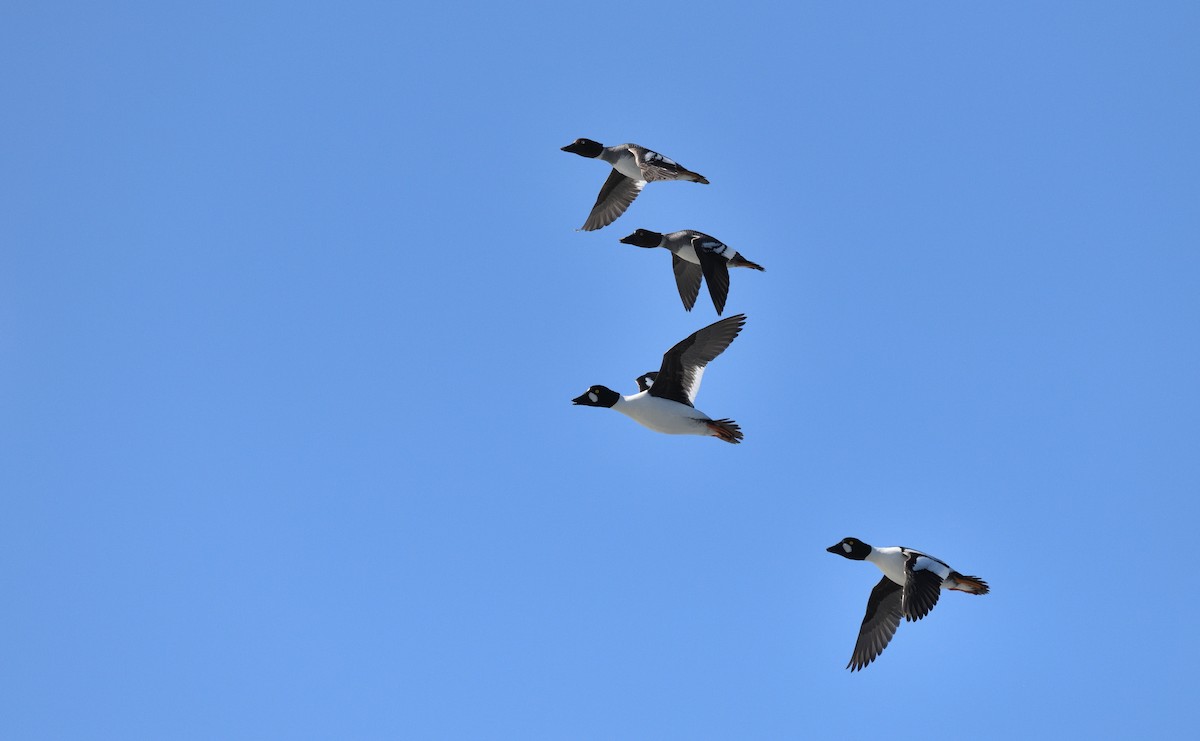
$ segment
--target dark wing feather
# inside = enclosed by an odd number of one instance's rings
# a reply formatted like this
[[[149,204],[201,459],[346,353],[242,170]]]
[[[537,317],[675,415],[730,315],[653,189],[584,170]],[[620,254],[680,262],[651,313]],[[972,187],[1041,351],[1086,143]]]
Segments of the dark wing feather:
[[[719,321],[699,330],[677,344],[665,353],[658,376],[649,393],[654,396],[693,406],[705,366],[725,350],[742,329],[746,320],[745,315],[740,314]]]
[[[715,308],[718,315],[722,313],[728,296],[729,284],[728,261],[722,256],[703,248],[702,244],[704,240],[698,236],[692,242],[694,250],[697,256]]]
[[[847,668],[853,671],[860,670],[869,664],[879,656],[890,642],[899,626],[902,615],[901,603],[903,590],[901,586],[884,576],[871,592],[866,611],[852,656]]]
[[[697,298],[703,274],[701,267],[672,254],[674,276],[680,296],[687,311],[691,311]]]
[[[921,554],[913,553],[908,556],[905,565],[906,582],[903,589],[903,597],[902,608],[905,618],[909,621],[914,621],[922,619],[931,611],[938,601],[941,591],[942,577],[935,572],[924,569],[914,569],[914,565]]]
[[[610,224],[621,216],[639,194],[646,182],[630,179],[613,169],[600,191],[595,204],[582,229],[586,231],[597,230]]]

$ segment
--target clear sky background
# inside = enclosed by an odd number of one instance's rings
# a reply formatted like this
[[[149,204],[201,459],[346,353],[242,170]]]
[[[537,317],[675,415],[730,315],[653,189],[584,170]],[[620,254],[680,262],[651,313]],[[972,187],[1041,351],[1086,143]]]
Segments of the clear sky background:
[[[1194,732],[1200,443],[1200,4],[1087,2],[477,4],[347,3],[6,3],[0,17],[0,734],[3,739],[899,739],[1130,738]],[[705,291],[690,315],[679,305],[667,254],[617,242],[637,228],[705,230],[767,268],[734,272],[727,314],[746,312],[747,329],[707,371],[697,407],[742,424],[745,444],[657,435],[608,410],[572,407],[568,401],[596,382],[627,393],[673,343],[716,319]],[[986,598],[949,593],[925,621],[904,625],[880,660],[859,674],[844,670],[877,570],[824,552],[847,536],[923,549],[992,584]],[[578,137],[645,144],[706,175],[713,184],[654,183],[612,227],[578,233],[608,170],[558,149]]]

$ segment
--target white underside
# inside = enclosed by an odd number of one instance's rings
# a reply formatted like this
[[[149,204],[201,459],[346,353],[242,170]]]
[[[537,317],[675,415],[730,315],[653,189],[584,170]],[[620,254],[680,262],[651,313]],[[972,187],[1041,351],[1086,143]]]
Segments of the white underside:
[[[699,265],[700,263],[694,248],[690,243],[691,242],[679,246],[675,249],[673,251],[678,257],[692,264]]]
[[[883,547],[874,549],[865,559],[875,565],[892,581],[903,586],[906,580],[905,569],[906,558],[900,547]],[[939,575],[943,580],[942,589],[948,588],[949,584],[946,580],[951,570],[939,561],[921,556],[914,566],[914,570],[929,570]]]
[[[667,434],[684,434],[708,436],[713,434],[704,423],[712,419],[702,412],[674,401],[653,396],[648,391],[623,398],[612,408],[651,430]]]
[[[634,180],[642,180],[644,177],[634,158],[631,154],[627,154],[617,160],[614,164],[614,168],[623,175]]]

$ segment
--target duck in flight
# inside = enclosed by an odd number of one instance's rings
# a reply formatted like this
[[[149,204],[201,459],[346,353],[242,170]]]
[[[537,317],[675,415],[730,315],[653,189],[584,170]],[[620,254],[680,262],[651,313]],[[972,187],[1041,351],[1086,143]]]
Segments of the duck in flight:
[[[623,214],[648,182],[678,180],[709,184],[708,180],[701,175],[656,152],[636,144],[628,143],[608,147],[588,138],[580,138],[560,150],[591,158],[598,158],[612,166],[612,171],[600,191],[596,201],[587,219],[581,229],[587,231],[597,230],[610,224]]]
[[[868,561],[878,567],[884,575],[871,592],[851,660],[846,667],[852,671],[861,670],[878,657],[890,642],[903,618],[909,622],[923,619],[937,603],[942,590],[953,590],[979,595],[989,593],[988,584],[976,576],[966,576],[954,570],[943,561],[916,550],[902,547],[873,547],[855,538],[848,537],[825,550],[851,560]]]
[[[604,386],[595,385],[573,400],[573,404],[614,409],[650,429],[664,434],[712,436],[729,443],[737,444],[744,438],[740,428],[732,419],[713,419],[693,406],[705,367],[728,347],[744,326],[747,317],[740,314],[719,321],[699,330],[677,344],[665,353],[659,371],[644,374],[637,379],[639,392],[630,396],[624,396]]]
[[[729,292],[729,267],[743,267],[764,271],[763,267],[749,260],[728,245],[704,233],[693,230],[683,230],[665,234],[644,229],[638,229],[631,234],[621,239],[620,242],[646,248],[662,247],[672,252],[672,262],[677,288],[686,311],[691,311],[697,298],[702,277],[707,283],[710,296],[718,315],[723,312]]]

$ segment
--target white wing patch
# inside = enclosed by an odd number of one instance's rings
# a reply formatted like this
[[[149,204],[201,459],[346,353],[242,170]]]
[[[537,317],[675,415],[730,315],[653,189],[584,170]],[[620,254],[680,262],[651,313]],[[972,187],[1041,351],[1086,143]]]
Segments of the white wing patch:
[[[694,404],[699,390],[701,381],[705,367],[701,366],[693,368],[690,380],[690,384],[685,378],[685,384],[682,389],[687,399]]]
[[[681,168],[675,161],[653,151],[642,149],[634,152],[637,165],[641,173],[640,179],[648,181],[672,180],[677,179],[678,172]]]
[[[708,252],[730,259],[735,253],[729,246],[719,241],[713,239],[711,240],[704,240],[700,242],[700,248]]]
[[[913,565],[913,571],[930,571],[944,579],[948,576],[949,570],[945,565],[933,559],[923,556],[918,556]]]
[[[651,150],[646,150],[646,159],[647,163],[659,161],[671,165],[678,165],[675,161]]]

